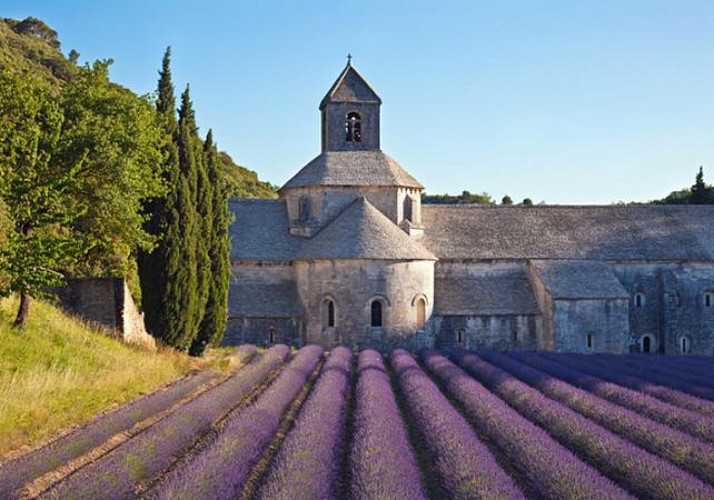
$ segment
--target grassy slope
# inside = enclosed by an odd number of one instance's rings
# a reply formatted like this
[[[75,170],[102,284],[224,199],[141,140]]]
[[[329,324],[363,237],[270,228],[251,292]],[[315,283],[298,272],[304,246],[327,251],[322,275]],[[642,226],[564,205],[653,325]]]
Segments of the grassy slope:
[[[42,440],[68,426],[86,421],[94,414],[136,397],[181,376],[189,370],[191,362],[188,357],[172,352],[149,353],[127,345],[98,333],[70,318],[48,304],[34,300],[29,324],[25,331],[19,332],[10,328],[18,302],[13,298],[0,300],[0,458],[9,451]]]

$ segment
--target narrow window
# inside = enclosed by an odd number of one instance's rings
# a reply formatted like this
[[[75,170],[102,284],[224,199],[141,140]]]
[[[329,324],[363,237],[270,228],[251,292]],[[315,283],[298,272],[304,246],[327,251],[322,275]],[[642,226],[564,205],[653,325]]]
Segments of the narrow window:
[[[403,218],[411,222],[413,221],[413,212],[412,208],[413,202],[412,197],[407,195],[404,200],[403,207]]]
[[[362,138],[361,129],[361,118],[359,114],[355,112],[351,112],[347,114],[346,121],[346,142],[361,142]]]
[[[643,353],[650,353],[651,351],[651,340],[649,336],[644,336],[642,340],[642,347]]]
[[[460,328],[456,330],[456,340],[457,344],[462,345],[464,345],[465,341],[465,330],[464,328]]]
[[[421,330],[424,328],[426,320],[426,303],[423,297],[419,297],[416,302],[416,326],[417,330]]]
[[[307,196],[302,196],[299,200],[299,212],[298,217],[299,221],[304,222],[308,220],[310,216],[311,206],[311,199]]]
[[[335,304],[333,300],[329,298],[324,298],[322,305],[322,317],[323,327],[331,328],[335,326]]]
[[[704,303],[705,307],[711,307],[714,303],[714,293],[710,292],[706,292],[704,296]]]
[[[634,297],[635,301],[635,306],[636,308],[640,308],[644,307],[645,303],[645,295],[642,293],[637,292]]]
[[[273,344],[275,341],[276,332],[274,328],[273,329],[272,327],[268,329],[268,336],[267,334],[269,344]]]
[[[594,334],[592,333],[588,333],[586,339],[586,345],[587,349],[593,349],[594,345]]]
[[[688,337],[684,336],[683,335],[680,339],[680,350],[682,354],[686,354],[690,352],[691,348],[690,342]]]
[[[383,307],[382,302],[378,300],[374,300],[371,304],[371,327],[383,327]]]

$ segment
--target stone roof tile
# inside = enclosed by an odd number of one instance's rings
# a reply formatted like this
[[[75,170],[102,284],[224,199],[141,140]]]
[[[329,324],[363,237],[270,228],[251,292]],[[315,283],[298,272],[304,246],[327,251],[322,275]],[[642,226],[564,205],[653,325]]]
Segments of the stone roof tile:
[[[324,152],[311,161],[289,180],[285,184],[280,191],[290,188],[312,186],[393,186],[423,189],[422,185],[418,182],[394,160],[380,150],[373,151],[344,151]]]
[[[613,206],[578,206],[488,207],[473,205],[423,205],[422,220],[426,229],[422,244],[440,259],[563,259],[586,260],[714,260],[714,206],[665,206],[661,205]]]
[[[235,219],[229,229],[231,241],[231,261],[242,260],[290,261],[299,253],[300,245],[300,239],[290,236],[288,224],[287,209],[283,200],[272,200],[233,198],[229,200],[229,208]]]
[[[381,100],[377,94],[362,75],[349,63],[348,63],[331,87],[319,105],[321,110],[328,102],[371,102],[381,104]]]
[[[438,315],[457,315],[461,316],[482,315],[520,315],[539,314],[539,309],[528,277],[525,268],[498,270],[481,275],[459,275],[435,278],[434,301],[435,308],[434,313]]]
[[[390,260],[437,260],[434,256],[415,241],[363,197],[359,197],[349,205],[332,221],[316,235],[305,241],[299,258],[303,260],[318,259],[367,259]]]
[[[608,265],[604,262],[590,261],[548,260],[535,260],[530,262],[534,268],[538,277],[554,299],[627,299],[629,295]]]

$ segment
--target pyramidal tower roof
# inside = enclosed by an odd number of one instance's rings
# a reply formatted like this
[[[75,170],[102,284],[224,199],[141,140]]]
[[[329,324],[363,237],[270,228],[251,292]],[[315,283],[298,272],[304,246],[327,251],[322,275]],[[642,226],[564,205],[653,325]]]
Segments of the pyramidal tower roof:
[[[349,205],[331,222],[315,236],[306,242],[301,252],[300,259],[366,259],[389,260],[438,260],[435,256],[410,237],[363,197],[359,197]]]
[[[281,189],[320,185],[321,186],[398,186],[423,190],[423,186],[393,159],[381,151],[359,151],[357,152],[330,152],[322,153],[311,161],[283,185]]]
[[[332,102],[357,102],[381,104],[381,99],[364,78],[352,65],[349,59],[347,64],[321,102],[320,109],[323,109],[326,104]]]

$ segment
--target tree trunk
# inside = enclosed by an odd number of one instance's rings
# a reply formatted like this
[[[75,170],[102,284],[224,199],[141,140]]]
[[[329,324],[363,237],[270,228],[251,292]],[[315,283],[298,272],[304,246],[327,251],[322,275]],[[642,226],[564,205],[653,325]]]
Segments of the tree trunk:
[[[21,329],[25,326],[29,316],[31,298],[29,294],[25,292],[20,292],[20,303],[17,315],[13,325],[16,328]]]

